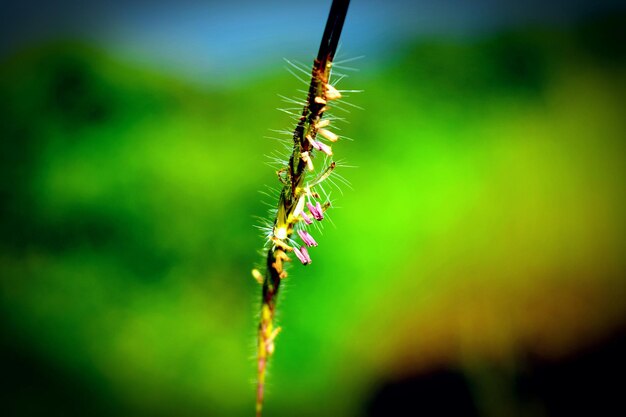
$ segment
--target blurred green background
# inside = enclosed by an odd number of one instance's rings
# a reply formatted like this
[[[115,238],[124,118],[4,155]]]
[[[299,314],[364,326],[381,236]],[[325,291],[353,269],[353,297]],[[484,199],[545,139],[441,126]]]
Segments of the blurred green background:
[[[335,155],[358,167],[339,170],[353,185],[333,192],[337,207],[312,253],[313,265],[292,267],[280,299],[279,324],[283,327],[270,368],[266,416],[393,416],[392,406],[403,406],[412,415],[553,416],[583,409],[593,414],[622,405],[608,376],[621,376],[626,318],[625,131],[626,57],[623,13],[577,19],[565,25],[518,25],[471,36],[407,36],[384,53],[349,64],[361,69],[340,82],[343,87],[366,90],[346,100],[365,109],[336,114],[347,119],[339,133],[356,140],[337,142]],[[250,275],[263,242],[254,226],[266,212],[261,191],[279,184],[266,156],[280,149],[268,129],[292,129],[290,118],[274,109],[282,106],[278,94],[298,96],[299,83],[274,60],[250,74],[227,73],[228,82],[205,84],[80,39],[31,43],[5,55],[0,65],[0,294],[4,416],[246,416],[254,410],[255,344],[260,288]]]

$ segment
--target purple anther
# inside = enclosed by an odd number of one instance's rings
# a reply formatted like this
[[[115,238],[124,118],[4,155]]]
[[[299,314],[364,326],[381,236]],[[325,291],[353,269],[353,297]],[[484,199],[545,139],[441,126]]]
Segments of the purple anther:
[[[298,230],[298,233],[304,243],[309,247],[318,245],[317,243],[311,235],[306,231],[302,230]]]
[[[308,225],[312,224],[312,221],[310,217],[303,211],[300,214],[300,215],[306,224]]]
[[[311,214],[315,219],[319,221],[323,219],[323,213],[319,204],[319,202],[317,203],[317,207],[312,205],[310,202],[307,202],[307,206],[310,210]]]
[[[323,210],[321,205],[319,201],[316,204],[316,210],[318,211],[320,219],[315,218],[318,220],[322,220],[324,218],[323,214]]]
[[[299,249],[294,247],[293,250],[296,255],[303,265],[307,265],[311,263],[311,259],[306,249],[307,248],[303,246]]]
[[[306,259],[306,264],[310,264],[312,261],[311,257],[310,257],[307,249],[305,249],[307,248],[303,246],[301,247],[300,248],[301,253]]]
[[[318,141],[314,141],[314,143],[317,143],[317,149],[323,152],[327,155],[331,156],[332,154],[332,148],[329,146],[323,143]],[[314,147],[316,146],[314,145],[313,145]]]
[[[314,148],[319,151],[319,150],[323,150],[322,149],[320,145],[321,143],[318,141],[312,140],[310,142],[313,147]]]

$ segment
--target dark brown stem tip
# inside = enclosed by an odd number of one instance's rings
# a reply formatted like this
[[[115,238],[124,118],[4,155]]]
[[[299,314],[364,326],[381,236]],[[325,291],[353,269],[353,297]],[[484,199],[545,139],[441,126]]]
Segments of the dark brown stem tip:
[[[339,40],[347,12],[350,0],[333,0],[319,50],[317,60],[321,62],[332,61],[336,52]]]

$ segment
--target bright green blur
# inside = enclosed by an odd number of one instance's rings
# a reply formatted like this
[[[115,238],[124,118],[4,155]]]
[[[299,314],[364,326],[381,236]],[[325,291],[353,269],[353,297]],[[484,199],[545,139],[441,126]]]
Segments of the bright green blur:
[[[291,267],[279,304],[280,333],[270,368],[266,415],[359,415],[378,380],[443,364],[469,369],[480,363],[515,364],[520,351],[557,358],[625,324],[626,176],[626,67],[623,46],[598,30],[511,33],[470,43],[431,41],[402,50],[384,62],[361,61],[361,71],[340,82],[339,87],[366,90],[345,100],[365,109],[334,112],[350,122],[336,125],[353,141],[340,140],[333,148],[337,158],[357,167],[336,170],[353,184],[333,190],[336,208],[328,212],[336,227],[327,222],[311,253],[313,265]],[[250,275],[263,242],[254,226],[275,200],[258,192],[279,188],[275,172],[264,162],[281,147],[268,129],[291,129],[294,123],[274,108],[283,106],[276,94],[295,96],[300,84],[277,66],[275,76],[243,81],[236,88],[210,92],[154,72],[139,70],[77,45],[57,45],[18,55],[0,67],[1,201],[0,305],[2,310],[3,349],[47,364],[59,380],[57,393],[35,387],[14,402],[21,415],[56,415],[71,397],[83,415],[194,416],[253,415],[256,321],[260,288]]]

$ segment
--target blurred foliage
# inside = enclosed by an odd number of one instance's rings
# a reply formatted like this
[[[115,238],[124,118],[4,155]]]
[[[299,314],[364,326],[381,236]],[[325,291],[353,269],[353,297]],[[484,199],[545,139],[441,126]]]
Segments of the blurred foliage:
[[[333,192],[339,207],[330,213],[337,228],[327,226],[311,267],[293,267],[281,300],[279,318],[282,327],[269,375],[267,415],[361,415],[381,381],[442,366],[462,369],[476,388],[475,400],[483,415],[508,409],[508,415],[530,415],[519,399],[502,396],[494,402],[480,389],[487,363],[514,370],[527,354],[559,358],[618,330],[625,324],[626,223],[624,218],[626,55],[618,35],[625,19],[616,17],[566,30],[526,29],[470,41],[434,39],[410,45],[384,62],[363,62],[359,73],[340,83],[347,88],[366,89],[366,93],[346,99],[366,109],[336,114],[348,119],[339,132],[357,140],[338,142],[334,153],[360,168],[340,171],[354,186]],[[278,183],[264,156],[278,149],[267,129],[291,129],[291,122],[274,108],[281,105],[276,94],[295,95],[299,82],[280,71],[274,76],[242,81],[235,87],[204,89],[160,73],[123,64],[111,56],[80,44],[58,43],[20,52],[0,65],[0,290],[3,358],[16,387],[3,402],[11,415],[250,415],[254,400],[254,354],[259,288],[250,275],[262,242],[253,226],[272,200],[257,192]]]

